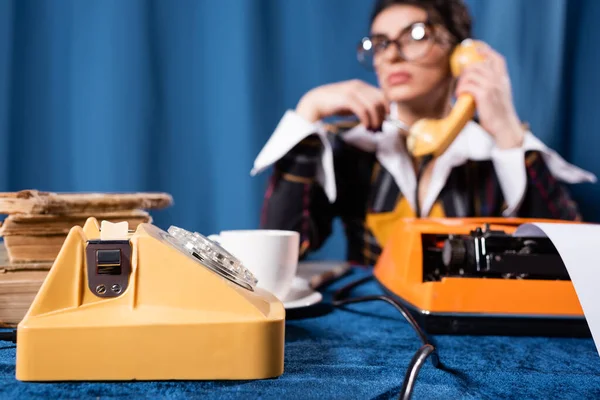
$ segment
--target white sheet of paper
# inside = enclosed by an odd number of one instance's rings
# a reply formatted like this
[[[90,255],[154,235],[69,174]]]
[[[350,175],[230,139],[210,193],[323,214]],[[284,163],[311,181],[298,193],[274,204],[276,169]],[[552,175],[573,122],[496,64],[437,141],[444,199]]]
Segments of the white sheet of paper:
[[[541,223],[522,224],[513,235],[518,236],[548,237],[553,243],[560,255],[573,283],[597,349],[600,355],[600,266],[598,260],[598,251],[600,247],[600,225],[596,224]]]

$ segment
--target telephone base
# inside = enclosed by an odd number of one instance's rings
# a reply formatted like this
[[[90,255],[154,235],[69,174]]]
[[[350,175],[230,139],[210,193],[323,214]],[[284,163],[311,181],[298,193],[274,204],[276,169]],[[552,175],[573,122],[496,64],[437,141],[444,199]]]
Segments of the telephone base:
[[[82,320],[101,318],[113,313],[115,321],[122,318],[139,320],[107,326],[71,323],[80,318],[75,315],[59,314],[41,321],[30,322],[18,328],[18,356],[17,379],[24,381],[164,380],[241,380],[271,378],[281,375],[283,371],[283,351],[284,329],[282,320],[259,323],[249,321],[230,323],[192,323],[186,322],[194,319],[192,313],[173,309],[149,308],[140,311],[138,317],[126,309],[87,310],[80,315]],[[164,325],[155,321],[180,319]]]
[[[17,327],[16,379],[23,381],[100,381],[147,380],[243,380],[272,378],[281,375],[284,369],[285,311],[282,303],[271,293],[258,288],[246,289],[203,266],[191,256],[171,245],[167,233],[150,224],[142,224],[126,241],[107,241],[103,243],[110,252],[111,246],[121,246],[129,240],[131,247],[131,258],[119,268],[119,290],[107,297],[112,286],[99,283],[98,279],[107,279],[105,275],[95,275],[95,266],[89,268],[86,250],[98,245],[99,230],[97,221],[90,219],[83,228],[72,228],[56,260],[25,317]],[[96,293],[92,289],[101,286],[109,288]],[[122,263],[126,258],[116,259]]]

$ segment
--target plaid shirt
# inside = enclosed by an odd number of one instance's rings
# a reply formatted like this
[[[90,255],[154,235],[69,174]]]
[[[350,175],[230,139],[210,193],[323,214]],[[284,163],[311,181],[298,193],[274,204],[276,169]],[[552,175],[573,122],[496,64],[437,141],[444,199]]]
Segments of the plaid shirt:
[[[362,265],[374,265],[381,252],[381,247],[365,223],[367,214],[393,211],[403,196],[390,173],[377,162],[375,154],[363,151],[346,143],[337,135],[331,132],[328,136],[333,148],[337,198],[333,205],[329,202],[322,188],[315,180],[322,144],[315,135],[307,138],[276,163],[265,196],[261,218],[261,228],[295,230],[301,234],[301,254],[320,248],[331,233],[333,218],[340,217],[343,224],[347,241],[347,260]],[[464,164],[453,168],[437,199],[446,217],[501,217],[506,205],[492,161],[468,161]],[[531,150],[524,155],[528,182],[525,195],[516,216],[526,218],[543,218],[567,220],[580,220],[578,208],[570,196],[566,188],[553,177],[540,154]]]

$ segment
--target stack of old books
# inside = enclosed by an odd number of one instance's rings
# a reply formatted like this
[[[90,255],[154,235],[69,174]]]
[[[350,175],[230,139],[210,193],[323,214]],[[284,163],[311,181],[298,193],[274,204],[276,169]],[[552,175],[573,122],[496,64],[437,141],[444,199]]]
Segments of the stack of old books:
[[[171,195],[164,193],[73,193],[59,194],[27,190],[13,193],[0,193],[0,214],[8,215],[0,226],[0,235],[4,241],[0,243],[0,326],[14,326],[22,319],[50,268],[71,228],[76,225],[83,226],[88,217],[94,217],[99,221],[106,220],[112,222],[127,221],[130,229],[135,229],[140,223],[153,222],[148,210],[164,208],[170,206],[173,201]]]

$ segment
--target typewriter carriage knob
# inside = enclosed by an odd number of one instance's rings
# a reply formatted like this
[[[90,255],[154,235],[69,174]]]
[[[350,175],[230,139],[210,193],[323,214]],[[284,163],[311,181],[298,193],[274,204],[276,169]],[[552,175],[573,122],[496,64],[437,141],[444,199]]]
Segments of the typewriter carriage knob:
[[[444,242],[442,253],[442,260],[444,265],[448,268],[455,266],[464,265],[467,254],[467,251],[465,242],[459,238],[455,238],[451,236]]]

